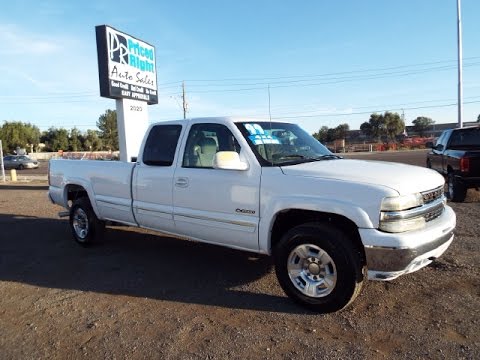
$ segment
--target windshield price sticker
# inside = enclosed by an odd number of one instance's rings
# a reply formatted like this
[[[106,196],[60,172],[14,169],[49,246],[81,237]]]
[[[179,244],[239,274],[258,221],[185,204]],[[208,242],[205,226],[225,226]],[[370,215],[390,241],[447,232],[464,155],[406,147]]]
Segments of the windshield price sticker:
[[[245,124],[245,129],[249,132],[250,136],[247,137],[252,141],[253,145],[272,144],[280,144],[280,142],[278,138],[274,136],[266,134],[266,133],[262,127],[258,124]]]
[[[265,133],[265,132],[262,127],[258,124],[246,124],[244,125],[246,129],[250,134],[251,135],[264,135]]]
[[[280,142],[276,137],[269,135],[250,135],[249,138],[252,142],[254,145],[271,144],[280,144]]]

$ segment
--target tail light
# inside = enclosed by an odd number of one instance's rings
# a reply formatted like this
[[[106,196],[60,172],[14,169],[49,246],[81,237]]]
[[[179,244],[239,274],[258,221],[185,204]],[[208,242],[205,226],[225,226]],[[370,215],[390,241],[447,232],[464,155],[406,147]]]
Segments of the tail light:
[[[467,172],[469,171],[470,163],[469,158],[461,158],[460,161],[460,171],[463,172]]]

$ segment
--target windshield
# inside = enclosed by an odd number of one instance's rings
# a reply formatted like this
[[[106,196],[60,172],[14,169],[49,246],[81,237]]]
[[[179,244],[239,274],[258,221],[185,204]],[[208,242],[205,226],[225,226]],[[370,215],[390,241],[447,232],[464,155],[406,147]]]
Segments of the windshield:
[[[291,165],[307,162],[334,159],[339,159],[340,157],[333,154],[323,145],[297,125],[288,123],[266,122],[243,122],[236,124],[240,130],[258,159],[262,166],[268,166]]]

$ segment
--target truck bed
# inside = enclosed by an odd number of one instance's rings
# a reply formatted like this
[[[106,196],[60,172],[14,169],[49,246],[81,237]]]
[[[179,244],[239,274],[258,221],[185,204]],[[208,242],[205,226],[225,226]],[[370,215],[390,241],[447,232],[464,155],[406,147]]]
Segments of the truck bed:
[[[53,202],[65,207],[64,201],[68,198],[63,192],[68,191],[68,187],[64,188],[66,182],[68,181],[70,188],[76,185],[81,186],[86,190],[91,200],[92,206],[100,219],[120,221],[130,224],[135,224],[132,208],[131,181],[133,168],[136,164],[127,162],[92,160],[71,160],[57,159],[50,161],[49,167],[50,181],[50,196]]]

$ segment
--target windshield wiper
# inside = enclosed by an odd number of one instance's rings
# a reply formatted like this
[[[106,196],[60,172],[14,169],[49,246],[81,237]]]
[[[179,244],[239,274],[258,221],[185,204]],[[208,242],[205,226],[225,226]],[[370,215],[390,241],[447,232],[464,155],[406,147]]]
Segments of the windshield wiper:
[[[282,155],[278,158],[283,159],[305,159],[307,158],[303,155],[299,154],[284,154],[286,155]]]
[[[328,155],[323,155],[321,156],[316,158],[316,160],[328,160],[339,159],[343,159],[343,157],[337,155],[331,154],[326,154]]]
[[[298,154],[286,154],[278,157],[277,160],[291,160],[289,161],[301,160],[300,162],[309,162],[325,160],[342,159],[343,159],[343,157],[331,154],[324,155],[316,157],[309,157],[304,155]]]

